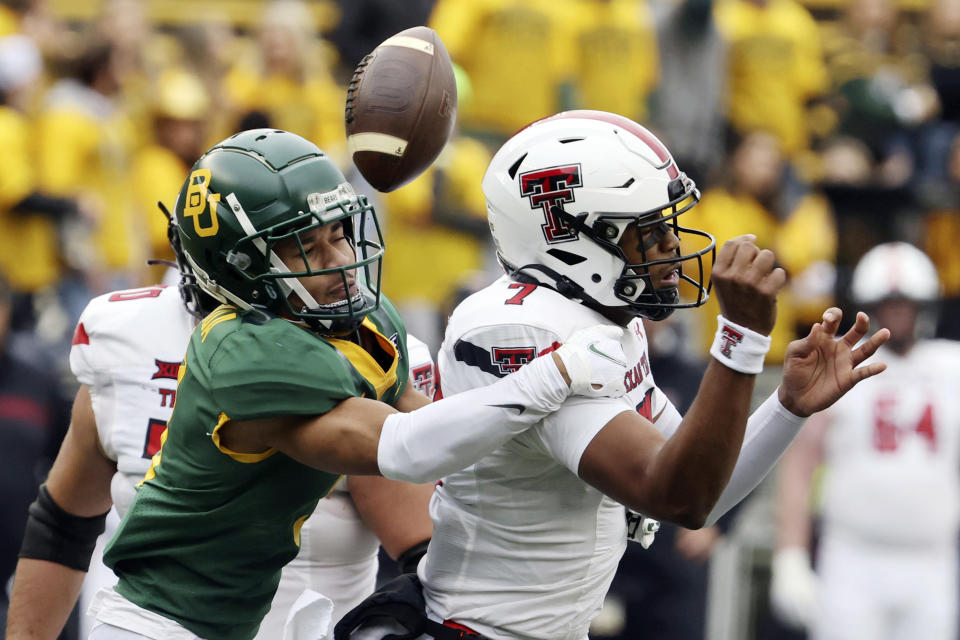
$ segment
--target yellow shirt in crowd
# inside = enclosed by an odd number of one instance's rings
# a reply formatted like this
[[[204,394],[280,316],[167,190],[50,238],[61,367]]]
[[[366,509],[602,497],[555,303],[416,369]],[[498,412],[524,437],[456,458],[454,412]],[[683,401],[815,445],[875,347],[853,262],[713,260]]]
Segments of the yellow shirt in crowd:
[[[186,177],[189,169],[178,156],[168,149],[157,144],[151,144],[138,152],[134,160],[131,179],[134,191],[135,203],[138,213],[142,217],[148,240],[148,256],[152,258],[172,260],[174,256],[168,240],[167,231],[167,220],[157,206],[158,201],[163,202],[172,214],[174,210],[175,200]]]
[[[383,195],[386,251],[384,259],[385,291],[395,303],[401,306],[407,303],[428,303],[439,309],[449,302],[449,297],[467,274],[482,267],[487,243],[470,234],[436,224],[431,220],[437,167],[442,165],[444,172],[445,200],[479,220],[486,220],[486,202],[479,185],[490,157],[486,147],[474,139],[462,137],[453,139],[436,164],[413,182],[393,192]]]
[[[8,210],[36,188],[34,171],[30,160],[32,156],[30,146],[31,135],[30,124],[24,115],[10,107],[0,107],[0,148],[4,149],[0,156],[0,270],[9,281],[15,290],[30,293],[55,283],[61,274],[57,229],[53,221],[41,214],[26,215],[21,212],[13,213]]]
[[[343,118],[346,90],[338,85],[327,75],[312,75],[302,81],[283,75],[269,75],[264,77],[256,70],[244,65],[236,65],[225,78],[225,89],[237,108],[242,112],[257,110],[264,112],[270,119],[270,126],[292,132],[311,140],[329,154],[335,155],[337,151],[345,148],[346,141]]]
[[[744,0],[722,0],[716,7],[715,13],[718,25],[729,44],[728,98],[729,120],[738,131],[766,130],[777,136],[785,153],[790,154],[806,149],[809,143],[806,102],[826,90],[827,77],[822,57],[818,27],[809,12],[794,0],[770,0],[762,5]]]
[[[460,109],[458,120],[464,129],[494,132],[505,138],[535,120],[555,113],[561,106],[561,87],[574,74],[573,43],[570,16],[571,0],[438,0],[430,19],[430,25],[442,39],[453,61],[459,64],[469,76],[473,89],[471,101]]]
[[[736,195],[723,188],[716,188],[706,192],[699,204],[684,215],[683,226],[705,230],[715,237],[718,250],[728,240],[748,232],[757,235],[756,245],[761,248],[773,250],[790,277],[794,277],[819,259],[833,262],[836,249],[836,235],[829,206],[823,197],[815,195],[804,197],[783,224],[757,200],[749,196]],[[794,339],[797,322],[818,321],[819,315],[832,303],[830,299],[798,299],[788,286],[779,296],[777,322],[771,335],[772,343],[766,362],[773,364],[782,363],[788,343]],[[716,296],[712,294],[707,303],[696,311],[700,348],[709,349],[716,330],[716,317],[720,312]],[[712,263],[706,259],[704,267],[707,274],[712,268]]]
[[[571,26],[576,32],[576,88],[581,108],[602,110],[620,114],[641,122],[647,118],[647,98],[658,82],[659,56],[653,20],[648,4],[631,0],[578,0],[572,5]]]
[[[54,195],[69,197],[83,196],[93,202],[100,212],[95,235],[96,255],[102,267],[116,274],[131,274],[141,268],[145,257],[144,234],[140,218],[133,209],[129,178],[130,164],[134,137],[131,124],[118,110],[105,108],[103,100],[91,99],[91,92],[74,87],[52,103],[38,118],[39,183],[42,189]]]

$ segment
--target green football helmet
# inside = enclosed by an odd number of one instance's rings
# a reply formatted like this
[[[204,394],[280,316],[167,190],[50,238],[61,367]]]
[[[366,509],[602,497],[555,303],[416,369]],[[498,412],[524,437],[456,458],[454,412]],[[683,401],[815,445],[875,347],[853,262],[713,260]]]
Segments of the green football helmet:
[[[367,314],[379,306],[383,248],[382,234],[375,212],[365,196],[357,194],[337,167],[320,148],[298,135],[273,129],[259,129],[240,132],[213,146],[195,163],[178,196],[175,212],[182,248],[201,288],[218,300],[243,308],[257,308],[303,321],[316,330],[326,333],[346,333],[356,328]],[[340,267],[311,270],[300,234],[339,220],[354,249],[355,263]],[[337,273],[349,292],[348,280],[355,274],[358,293],[342,301],[321,306],[296,278]],[[290,270],[273,251],[276,243],[293,238],[297,244],[304,267],[299,270]]]

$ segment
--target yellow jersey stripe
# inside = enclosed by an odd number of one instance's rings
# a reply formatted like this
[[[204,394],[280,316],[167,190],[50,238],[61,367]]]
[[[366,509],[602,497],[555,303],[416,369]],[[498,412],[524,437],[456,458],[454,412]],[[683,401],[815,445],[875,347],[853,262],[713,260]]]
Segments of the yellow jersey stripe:
[[[236,318],[237,316],[235,308],[226,306],[221,306],[205,318],[201,324],[201,342],[205,341],[212,329],[217,325],[223,322]]]
[[[263,452],[257,453],[244,453],[232,451],[221,443],[220,432],[221,427],[230,420],[226,414],[221,411],[218,421],[211,434],[212,441],[219,450],[239,462],[246,463],[255,463],[266,459],[278,452],[277,448],[270,448]]]
[[[167,438],[169,428],[165,429],[161,435],[160,442],[160,449],[152,456],[150,465],[142,480],[136,484],[138,487],[145,482],[150,480],[156,477],[156,469],[161,462],[161,458],[163,450],[163,446]]]
[[[378,331],[376,326],[366,317],[361,325],[372,332],[381,348],[389,354],[392,354],[392,364],[388,370],[384,371],[373,356],[360,346],[350,341],[333,338],[327,338],[328,342],[344,354],[358,372],[376,389],[377,399],[382,398],[383,394],[396,383],[399,355],[393,342]]]

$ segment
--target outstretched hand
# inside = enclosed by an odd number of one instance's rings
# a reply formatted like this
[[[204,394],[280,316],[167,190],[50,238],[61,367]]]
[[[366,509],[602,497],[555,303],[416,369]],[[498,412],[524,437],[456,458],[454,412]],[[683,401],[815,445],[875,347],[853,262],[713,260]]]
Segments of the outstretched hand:
[[[791,342],[786,353],[779,395],[780,402],[795,415],[805,417],[830,406],[858,383],[885,370],[886,363],[874,362],[859,368],[862,362],[873,354],[890,336],[889,330],[884,328],[877,331],[858,347],[858,343],[867,333],[869,326],[868,316],[862,312],[858,313],[853,327],[839,339],[834,339],[843,315],[839,308],[831,307],[824,312],[822,322],[814,324],[809,334],[804,338]]]

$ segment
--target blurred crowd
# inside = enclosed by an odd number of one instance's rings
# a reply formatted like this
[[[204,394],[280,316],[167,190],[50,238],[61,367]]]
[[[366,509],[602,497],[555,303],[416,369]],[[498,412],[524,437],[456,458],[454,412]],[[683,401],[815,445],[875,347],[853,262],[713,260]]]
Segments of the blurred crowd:
[[[203,148],[237,130],[263,125],[291,130],[314,140],[348,170],[342,116],[346,84],[357,61],[387,35],[424,22],[438,31],[457,66],[460,100],[459,131],[434,168],[408,187],[387,195],[374,194],[388,224],[387,290],[430,346],[437,348],[446,310],[477,273],[492,270],[479,180],[495,145],[532,120],[566,108],[594,108],[620,113],[645,123],[661,137],[704,194],[688,223],[708,229],[721,241],[749,229],[762,246],[774,249],[791,277],[770,362],[776,363],[797,327],[807,326],[824,305],[843,293],[852,265],[868,248],[888,239],[905,239],[926,250],[941,271],[947,297],[960,297],[960,260],[950,241],[960,235],[957,184],[960,180],[960,1],[933,0],[923,9],[900,10],[894,0],[851,0],[812,11],[795,0],[575,0],[301,1],[247,2],[260,13],[243,24],[232,22],[222,3],[195,3],[189,17],[161,20],[156,1],[105,0],[89,21],[60,15],[45,0],[7,0],[0,4],[0,135],[3,141],[0,199],[0,272],[14,288],[14,331],[37,330],[47,343],[62,342],[87,298],[104,290],[156,282],[163,269],[146,267],[146,259],[170,259],[159,201],[169,207],[185,172]],[[709,343],[715,307],[707,307],[690,330],[703,346]],[[955,308],[943,318],[944,333],[957,324]]]
[[[257,11],[255,19],[238,24],[220,2],[191,2],[188,16],[164,20],[160,0],[104,0],[88,20],[60,14],[46,0],[1,0],[0,5],[0,281],[0,308],[9,309],[8,348],[55,374],[64,367],[75,320],[90,297],[108,290],[156,283],[172,257],[158,201],[170,209],[187,171],[202,150],[233,132],[254,127],[278,127],[306,136],[327,151],[363,190],[362,178],[350,169],[343,124],[345,89],[356,63],[388,35],[424,23],[437,30],[456,66],[460,107],[457,133],[434,166],[414,182],[390,194],[370,193],[386,226],[385,291],[401,310],[412,331],[437,352],[447,311],[495,270],[480,180],[494,149],[513,132],[536,119],[570,107],[613,111],[637,120],[657,133],[702,191],[702,202],[683,219],[685,225],[710,231],[719,242],[750,231],[761,247],[773,249],[789,275],[768,365],[780,364],[788,342],[808,328],[831,303],[849,309],[846,294],[854,263],[869,249],[882,242],[901,239],[922,248],[937,266],[945,298],[937,334],[960,339],[960,86],[960,0],[931,0],[902,9],[895,0],[848,0],[809,7],[799,0],[240,0]],[[654,335],[655,357],[675,359],[656,366],[663,388],[675,370],[680,381],[699,365],[688,356],[708,352],[718,308],[711,303]],[[705,598],[705,560],[718,531],[661,545],[690,565],[690,584]],[[614,590],[625,601],[650,594],[630,582]],[[677,382],[673,401],[682,409],[695,390]]]

